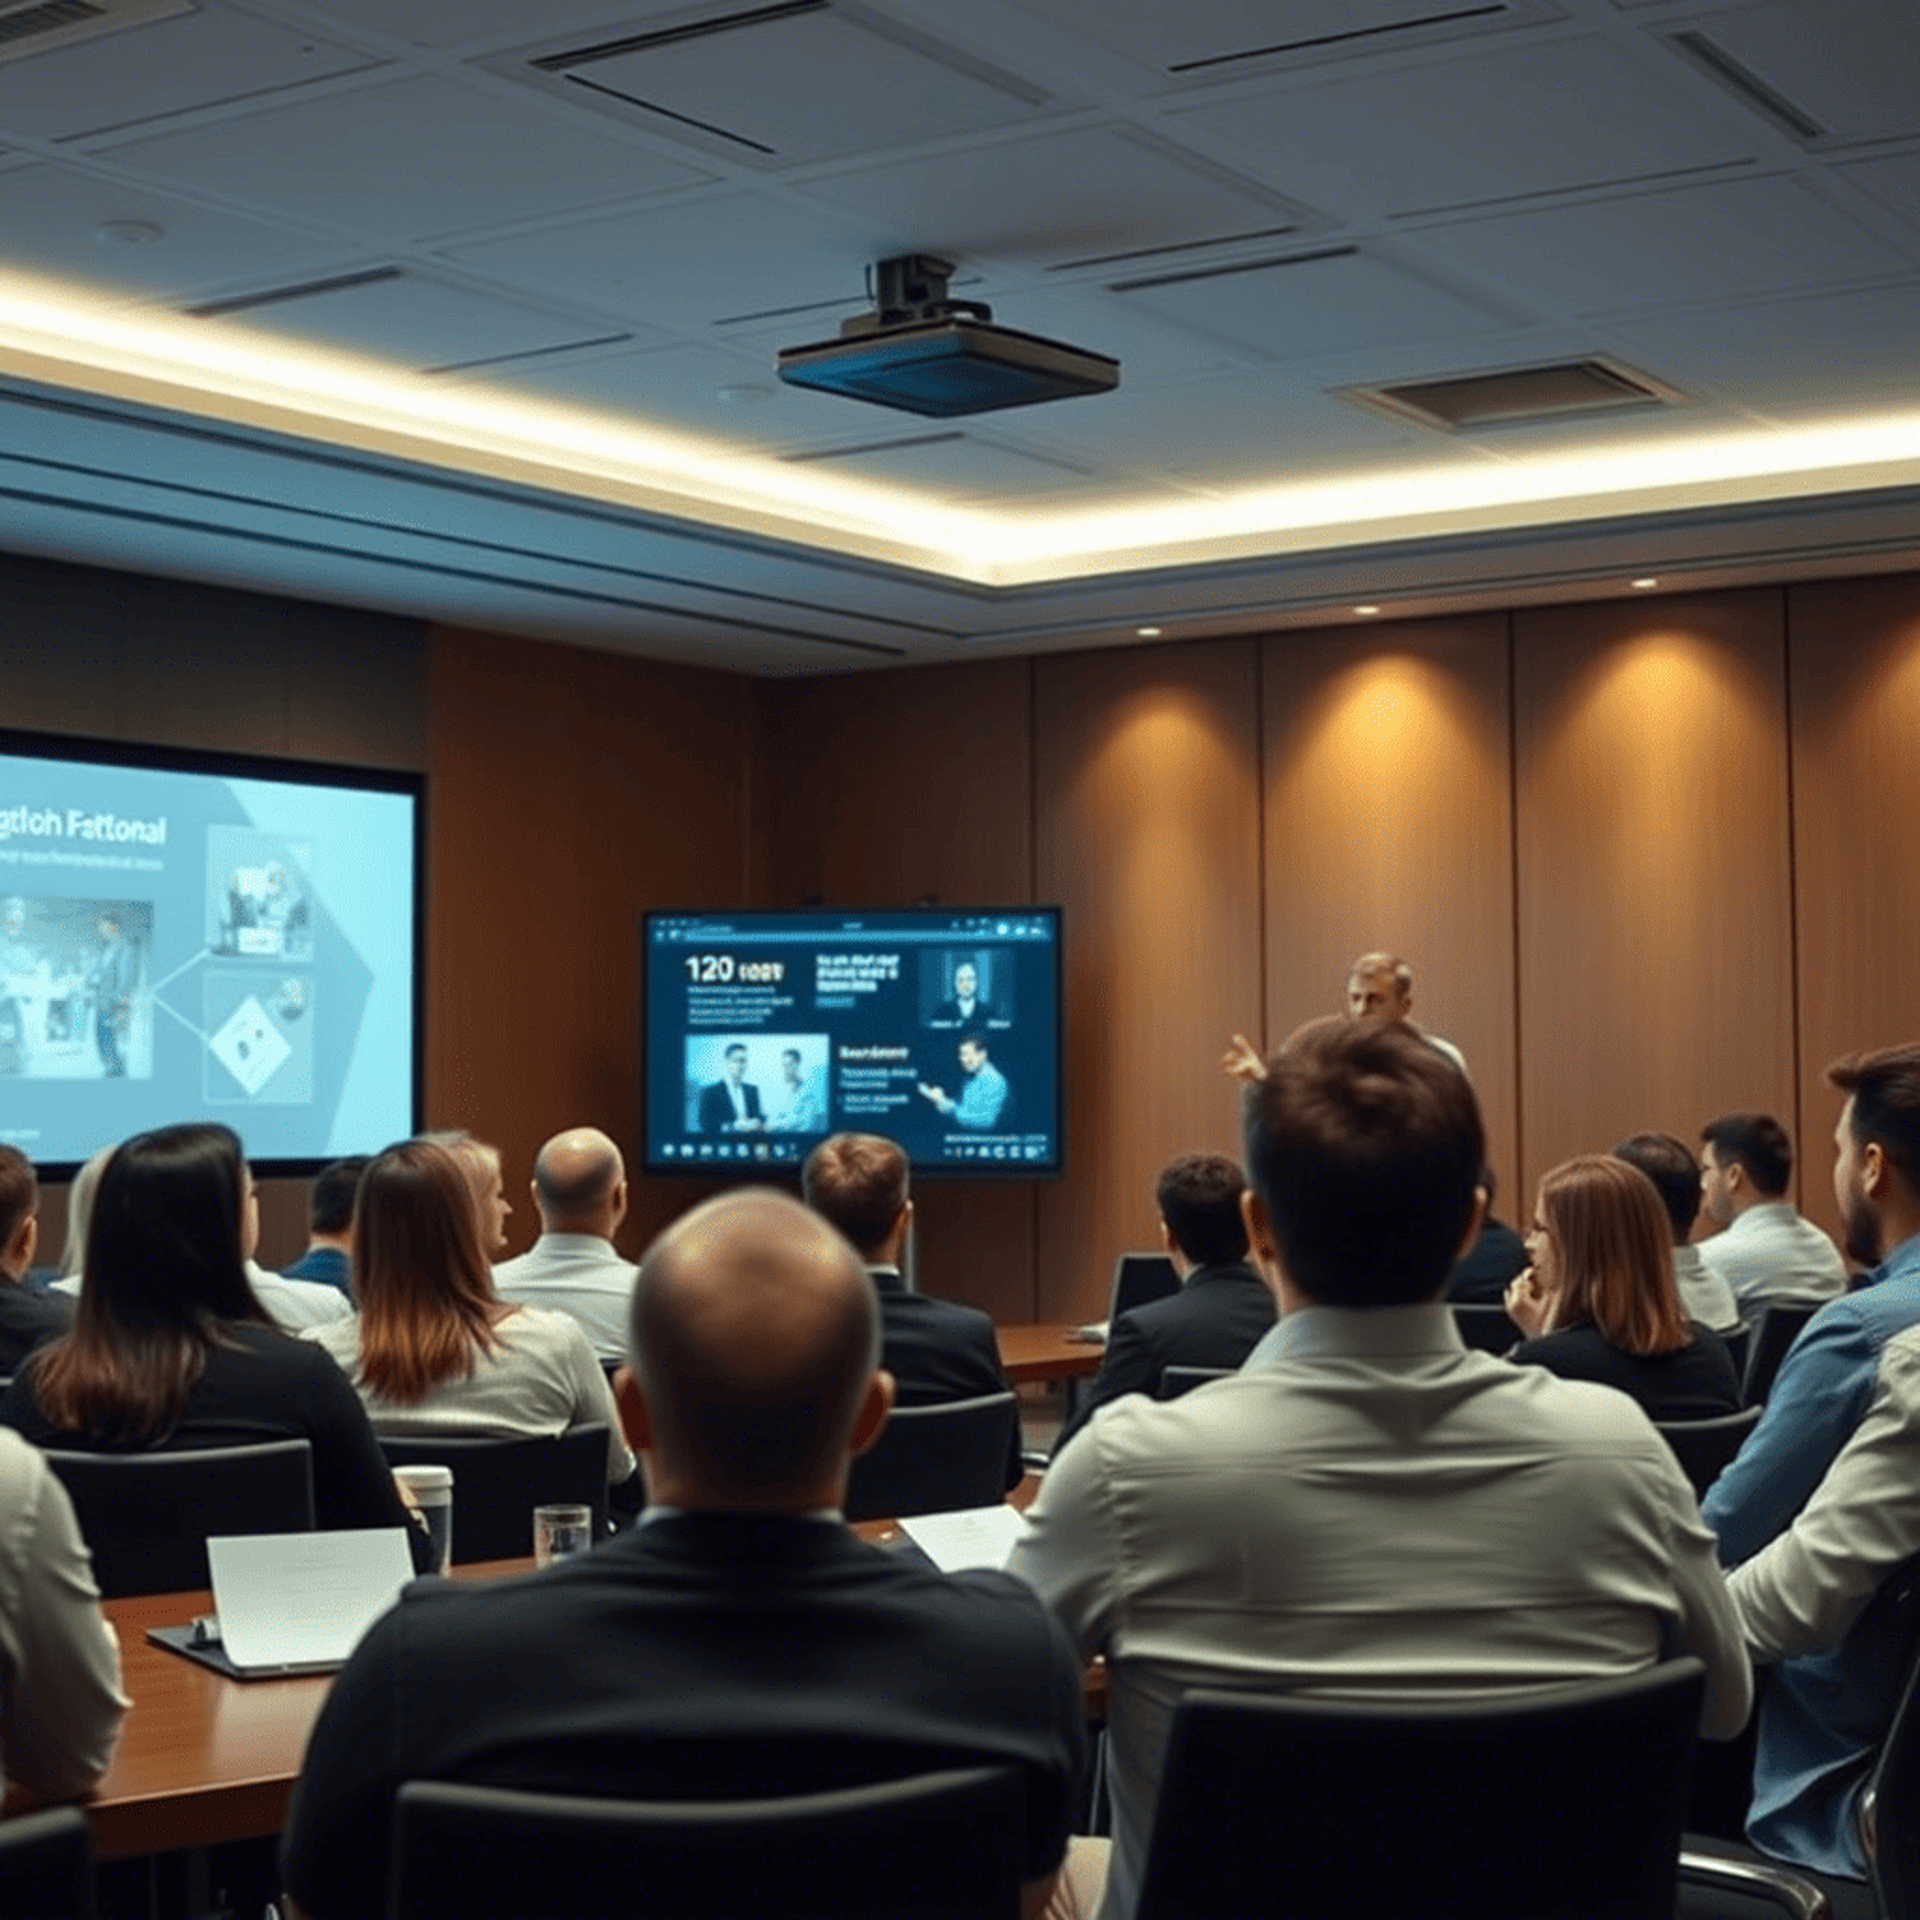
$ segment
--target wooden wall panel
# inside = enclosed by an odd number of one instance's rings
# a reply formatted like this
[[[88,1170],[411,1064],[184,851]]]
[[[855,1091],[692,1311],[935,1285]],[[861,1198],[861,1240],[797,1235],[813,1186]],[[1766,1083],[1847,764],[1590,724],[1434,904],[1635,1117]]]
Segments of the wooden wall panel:
[[[1920,1010],[1913,987],[1912,957],[1920,952],[1920,864],[1914,830],[1920,808],[1920,577],[1905,576],[1795,586],[1789,595],[1800,1033],[1798,1125],[1802,1207],[1832,1232],[1839,1226],[1831,1191],[1832,1132],[1842,1101],[1822,1078],[1826,1064],[1845,1052],[1920,1040]]]
[[[1486,615],[1275,636],[1262,643],[1265,760],[1266,1044],[1275,1046],[1301,1021],[1341,1008],[1349,962],[1365,950],[1397,950],[1415,969],[1414,1017],[1464,1049],[1483,1110],[1503,1218],[1511,1218],[1515,1164],[1514,959],[1508,631],[1506,615]]]
[[[1176,1152],[1237,1147],[1237,1101],[1217,1065],[1228,1029],[1258,1009],[1260,988],[1260,798],[1256,643],[1249,640],[1040,659],[1035,665],[1036,898],[1064,902],[1066,934],[1067,1178],[1039,1190],[1039,1309],[1044,1320],[1100,1317],[1118,1251],[1158,1243],[1152,1186],[1159,1167]]]
[[[1022,904],[1034,899],[1030,663],[998,662],[785,683],[760,691],[771,721],[764,767],[772,852],[767,899],[782,905],[811,900],[900,907],[929,897],[947,903]],[[923,1291],[976,1305],[1009,1322],[1039,1318],[1035,1256],[1035,1189],[1027,1183],[927,1182],[916,1188],[915,1272]]]
[[[1569,1154],[1605,1149],[1630,1130],[1664,1129],[1692,1142],[1705,1119],[1734,1107],[1791,1113],[1794,1083],[1792,946],[1783,600],[1779,591],[1756,590],[1521,612],[1514,616],[1517,760],[1519,1033],[1523,1179],[1528,1185]]]
[[[604,1127],[634,1159],[639,1096],[638,915],[647,906],[743,904],[746,893],[745,757],[753,696],[747,681],[540,643],[438,628],[431,640],[427,1124],[470,1127],[501,1147],[515,1213],[508,1229],[513,1252],[525,1249],[539,1229],[526,1193],[534,1151],[552,1133],[584,1122]],[[633,1215],[620,1239],[632,1251],[707,1188],[686,1181],[635,1180]]]

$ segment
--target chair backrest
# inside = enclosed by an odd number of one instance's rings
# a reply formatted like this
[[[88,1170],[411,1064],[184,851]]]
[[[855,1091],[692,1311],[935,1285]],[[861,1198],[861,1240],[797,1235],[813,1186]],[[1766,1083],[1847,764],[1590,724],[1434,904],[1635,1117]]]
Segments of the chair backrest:
[[[1736,1455],[1760,1417],[1761,1408],[1751,1405],[1734,1413],[1699,1420],[1655,1423],[1690,1481],[1698,1498],[1703,1498],[1715,1480]]]
[[[548,1920],[645,1912],[689,1920],[834,1916],[862,1920],[911,1914],[922,1920],[1010,1920],[1018,1914],[1024,1814],[1018,1773],[1012,1767],[980,1767],[815,1795],[748,1802],[635,1802],[576,1799],[432,1782],[408,1782],[397,1798],[389,1912],[401,1920],[515,1920],[536,1913]]]
[[[13,1817],[0,1824],[0,1915],[32,1916],[34,1920],[93,1920],[95,1909],[91,1851],[86,1818],[77,1807],[65,1806]]]
[[[379,1444],[390,1466],[433,1464],[448,1466],[453,1475],[451,1561],[456,1564],[526,1557],[533,1552],[532,1513],[538,1504],[571,1503],[591,1506],[596,1540],[606,1533],[608,1427],[597,1424],[573,1428],[560,1435],[507,1439],[461,1434],[382,1437]]]
[[[964,1400],[894,1409],[875,1446],[852,1463],[845,1510],[849,1520],[883,1518],[995,1505],[1005,1498],[1008,1465],[1018,1419],[1018,1400],[1011,1390]]]
[[[1733,1368],[1736,1380],[1743,1382],[1753,1333],[1753,1323],[1743,1321],[1731,1329],[1721,1332],[1720,1336]]]
[[[1504,1354],[1523,1338],[1521,1330],[1498,1303],[1452,1302],[1452,1311],[1463,1340],[1470,1349]]]
[[[1162,1401],[1174,1400],[1195,1388],[1215,1379],[1231,1377],[1238,1369],[1174,1365],[1169,1365],[1162,1370],[1155,1397]]]
[[[1880,1920],[1920,1920],[1920,1702],[1920,1559],[1911,1560],[1887,1579],[1855,1630],[1879,1631],[1903,1637],[1910,1649],[1899,1699],[1862,1798],[1863,1826],[1872,1836],[1867,1851],[1868,1874],[1876,1897]]]
[[[1124,1313],[1180,1292],[1180,1278],[1170,1257],[1164,1252],[1132,1251],[1120,1254],[1116,1260],[1108,1317],[1109,1326]]]
[[[209,1587],[206,1537],[311,1531],[315,1525],[311,1445],[304,1439],[286,1439],[247,1446],[118,1454],[46,1450],[45,1457],[70,1496],[101,1593],[107,1598]]]
[[[1786,1353],[1806,1323],[1825,1302],[1821,1300],[1780,1298],[1767,1302],[1755,1324],[1749,1346],[1742,1384],[1742,1398],[1750,1406],[1763,1406]]]
[[[1687,1657],[1641,1673],[1504,1700],[1375,1705],[1196,1690],[1176,1708],[1137,1913],[1142,1920],[1280,1911],[1304,1920],[1372,1913],[1519,1920],[1672,1920],[1682,1819],[1704,1683],[1702,1663]]]

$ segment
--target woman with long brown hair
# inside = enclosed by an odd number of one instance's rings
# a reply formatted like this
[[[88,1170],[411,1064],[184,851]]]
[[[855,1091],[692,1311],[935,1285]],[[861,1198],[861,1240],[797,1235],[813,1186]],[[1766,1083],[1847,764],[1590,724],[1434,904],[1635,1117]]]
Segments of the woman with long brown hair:
[[[258,1237],[257,1197],[237,1137],[226,1126],[187,1123],[136,1135],[113,1150],[101,1169],[86,1236],[82,1281],[73,1330],[32,1353],[0,1403],[0,1419],[40,1446],[92,1452],[242,1445],[283,1438],[305,1438],[312,1446],[316,1520],[323,1529],[407,1525],[407,1515],[362,1408],[335,1366],[267,1321],[244,1268]]]
[[[1652,1182],[1640,1169],[1612,1156],[1588,1155],[1566,1161],[1542,1178],[1527,1246],[1533,1265],[1508,1287],[1505,1304],[1510,1317],[1529,1335],[1510,1356],[1565,1376],[1614,1386],[1632,1395],[1656,1421],[1706,1418],[1739,1410],[1739,1387],[1724,1344],[1715,1333],[1685,1317],[1673,1274],[1667,1214]]]
[[[370,1161],[361,1178],[354,1219],[352,1273],[357,1317],[309,1330],[305,1336],[331,1353],[354,1382],[377,1432],[392,1435],[431,1433],[513,1437],[558,1434],[577,1424],[606,1424],[609,1429],[609,1480],[622,1481],[634,1471],[605,1375],[579,1325],[568,1316],[504,1302],[495,1292],[475,1192],[456,1153],[432,1140],[418,1139],[390,1147]]]

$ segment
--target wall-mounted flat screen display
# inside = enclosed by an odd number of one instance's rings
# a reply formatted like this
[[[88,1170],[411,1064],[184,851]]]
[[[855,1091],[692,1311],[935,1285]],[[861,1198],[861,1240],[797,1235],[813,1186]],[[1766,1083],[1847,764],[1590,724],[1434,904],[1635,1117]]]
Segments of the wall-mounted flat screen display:
[[[1034,1178],[1059,1174],[1061,1162],[1060,912],[1056,906],[896,911],[807,910],[650,913],[643,917],[644,1157],[648,1170],[742,1178],[758,1170],[792,1172],[824,1134],[845,1130],[885,1134],[905,1147],[917,1173]]]
[[[347,1152],[369,1151],[414,1130],[417,1112],[420,781],[408,776],[298,763],[174,752],[0,731],[0,1135],[46,1170],[67,1168],[135,1132],[184,1120],[218,1120],[234,1127],[255,1165],[295,1173]]]

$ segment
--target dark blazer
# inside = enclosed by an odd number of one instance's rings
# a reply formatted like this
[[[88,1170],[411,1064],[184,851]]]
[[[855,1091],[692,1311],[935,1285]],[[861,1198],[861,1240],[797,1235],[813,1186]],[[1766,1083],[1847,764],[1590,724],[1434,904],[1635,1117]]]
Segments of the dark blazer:
[[[993,1006],[983,999],[976,999],[971,1016],[963,1016],[959,1001],[951,998],[939,1004],[929,1024],[983,1029],[999,1021],[1000,1017]]]
[[[0,1374],[10,1376],[17,1372],[26,1354],[45,1340],[70,1330],[74,1320],[75,1302],[69,1294],[32,1291],[25,1282],[11,1282],[0,1276]]]
[[[704,1134],[721,1134],[732,1128],[737,1117],[724,1080],[707,1085],[701,1090],[698,1106],[698,1130]],[[741,1088],[748,1119],[762,1118],[759,1090],[755,1085],[743,1082]]]
[[[1111,1325],[1100,1368],[1083,1392],[1077,1411],[1061,1431],[1054,1449],[1056,1455],[1098,1407],[1131,1392],[1154,1393],[1167,1365],[1237,1368],[1274,1323],[1278,1313],[1272,1291],[1252,1266],[1237,1262],[1195,1268],[1178,1292],[1123,1314]]]
[[[870,1267],[869,1271],[879,1294],[882,1328],[882,1366],[895,1377],[897,1406],[917,1406],[969,1399],[1010,1389],[1001,1361],[990,1316],[980,1310],[909,1291],[897,1268]],[[1017,1484],[1024,1473],[1017,1421],[1007,1469],[1007,1487]]]
[[[1591,1323],[1581,1323],[1521,1342],[1508,1357],[1517,1362],[1541,1365],[1563,1378],[1586,1380],[1618,1388],[1639,1402],[1651,1420],[1668,1422],[1714,1418],[1740,1410],[1740,1387],[1722,1338],[1698,1322],[1692,1322],[1693,1343],[1671,1354],[1654,1357],[1636,1357],[1612,1347]]]
[[[1484,1221],[1475,1242],[1452,1268],[1446,1290],[1447,1300],[1503,1305],[1506,1286],[1530,1264],[1523,1240],[1514,1229],[1489,1215]]]

